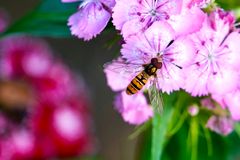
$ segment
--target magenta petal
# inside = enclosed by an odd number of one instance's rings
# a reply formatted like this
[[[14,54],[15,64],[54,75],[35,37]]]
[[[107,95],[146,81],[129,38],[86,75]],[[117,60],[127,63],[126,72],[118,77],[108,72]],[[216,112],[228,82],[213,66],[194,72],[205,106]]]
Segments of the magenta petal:
[[[152,109],[147,102],[146,98],[145,97],[141,92],[134,95],[128,95],[124,92],[121,93],[121,94],[116,97],[115,102],[116,109],[122,114],[123,119],[127,122],[131,124],[138,125],[142,124],[150,118],[151,118],[153,114],[153,110]]]
[[[107,11],[99,4],[90,4],[86,7],[82,9],[81,9],[76,13],[71,16],[68,21],[68,25],[70,26],[71,32],[72,34],[84,39],[85,40],[89,40],[91,39],[101,32],[106,26],[111,16],[111,14]]]
[[[181,14],[174,16],[173,15],[169,22],[172,26],[174,29],[176,33],[176,36],[179,36],[188,34],[196,32],[201,29],[202,25],[203,22],[206,17],[205,13],[198,8],[195,7],[188,10],[183,11]]]

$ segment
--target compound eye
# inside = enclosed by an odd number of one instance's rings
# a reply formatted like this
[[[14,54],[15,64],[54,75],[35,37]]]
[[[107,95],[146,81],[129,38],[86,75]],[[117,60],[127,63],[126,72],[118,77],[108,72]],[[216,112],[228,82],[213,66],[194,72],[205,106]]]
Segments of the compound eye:
[[[157,62],[155,65],[155,66],[157,69],[161,69],[162,67],[162,63],[161,62]]]
[[[152,58],[151,61],[152,64],[154,64],[158,63],[158,59],[156,58]]]

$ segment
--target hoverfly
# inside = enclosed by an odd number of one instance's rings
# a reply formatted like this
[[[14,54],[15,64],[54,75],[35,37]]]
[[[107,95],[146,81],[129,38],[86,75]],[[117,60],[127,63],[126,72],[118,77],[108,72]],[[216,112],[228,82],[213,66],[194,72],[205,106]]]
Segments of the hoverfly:
[[[145,64],[133,63],[138,61],[138,59],[128,62],[123,58],[121,58],[115,61],[113,61],[114,65],[115,68],[111,68],[108,70],[114,71],[119,77],[123,75],[128,79],[130,78],[126,76],[133,75],[135,75],[131,81],[128,84],[125,90],[126,94],[130,95],[131,96],[142,90],[145,85],[146,85],[149,80],[151,84],[149,88],[148,87],[148,92],[150,103],[151,101],[152,106],[158,106],[159,113],[160,111],[161,113],[163,104],[161,94],[158,88],[159,88],[157,71],[162,69],[163,65],[163,58],[159,53],[157,57],[155,57],[151,58],[150,62]],[[173,43],[173,39],[167,46],[166,48],[167,48]],[[104,66],[105,70],[110,65],[106,64]],[[173,63],[172,64],[174,65],[181,69],[181,67]],[[167,75],[161,75],[165,77]]]
[[[162,60],[159,61],[158,58],[152,58],[150,63],[148,64],[143,65],[144,69],[144,70],[139,73],[130,83],[127,87],[126,89],[126,93],[129,95],[135,94],[136,93],[143,88],[143,87],[147,82],[151,76],[156,76],[156,74],[157,70],[162,68]]]

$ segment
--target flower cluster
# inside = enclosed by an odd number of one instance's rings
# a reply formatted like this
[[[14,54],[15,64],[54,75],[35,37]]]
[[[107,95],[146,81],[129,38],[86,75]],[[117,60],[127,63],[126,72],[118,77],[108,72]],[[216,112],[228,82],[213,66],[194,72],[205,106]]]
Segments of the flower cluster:
[[[28,37],[10,37],[0,41],[0,53],[1,59],[0,64],[1,68],[0,73],[1,77],[0,86],[0,102],[1,106],[0,119],[0,124],[1,128],[0,135],[0,159],[10,160],[21,159],[42,159],[72,157],[78,156],[81,154],[88,154],[92,152],[94,140],[89,129],[91,125],[87,99],[83,83],[80,78],[76,78],[67,67],[62,64],[60,60],[55,60],[46,44],[40,40],[35,39]]]
[[[240,39],[239,31],[234,25],[236,19],[232,12],[228,12],[213,5],[215,2],[211,0],[131,0],[102,1],[100,0],[84,0],[81,4],[78,12],[69,19],[72,33],[86,40],[90,39],[103,30],[112,15],[112,21],[116,29],[119,30],[124,40],[121,51],[120,57],[105,65],[104,69],[107,79],[108,84],[115,92],[120,92],[115,101],[115,105],[117,109],[122,115],[124,120],[132,124],[141,124],[153,115],[153,111],[145,98],[142,91],[154,85],[158,90],[168,93],[182,89],[194,96],[208,96],[218,103],[224,109],[231,112],[226,117],[234,121],[240,120],[240,92],[239,85],[240,75],[238,69],[240,66],[239,52],[240,48],[237,43]],[[124,92],[131,82],[138,74],[143,72],[149,64],[154,65],[152,59],[157,59],[161,65],[157,70],[155,74],[149,78],[144,78],[149,81],[145,85],[141,84],[144,89],[133,95],[128,95]],[[217,119],[212,118],[208,126]],[[101,18],[104,11],[106,18]],[[90,21],[94,20],[94,25]],[[139,84],[134,88],[139,88]],[[223,134],[229,133],[229,129],[228,131]]]

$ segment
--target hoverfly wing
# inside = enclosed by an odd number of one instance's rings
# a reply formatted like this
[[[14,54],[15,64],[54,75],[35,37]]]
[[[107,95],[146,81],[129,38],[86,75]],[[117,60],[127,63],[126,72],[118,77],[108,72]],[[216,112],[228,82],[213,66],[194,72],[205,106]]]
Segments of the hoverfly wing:
[[[158,80],[155,76],[154,78],[151,82],[151,84],[148,90],[149,98],[151,104],[154,108],[155,111],[161,114],[163,111],[163,102],[162,98],[161,91],[160,92],[157,86],[158,84]]]
[[[142,64],[133,63],[129,63],[124,60],[123,58],[119,58],[116,60],[111,61],[113,62],[105,63],[103,67],[104,67],[104,70],[108,70],[117,74],[119,75],[117,76],[121,76],[120,77],[129,79],[130,76],[131,78],[143,70],[143,68]]]

